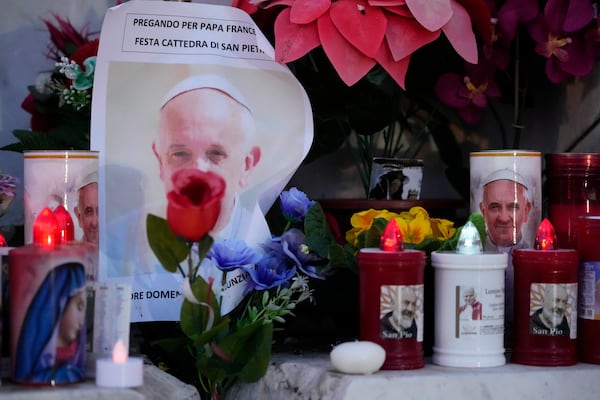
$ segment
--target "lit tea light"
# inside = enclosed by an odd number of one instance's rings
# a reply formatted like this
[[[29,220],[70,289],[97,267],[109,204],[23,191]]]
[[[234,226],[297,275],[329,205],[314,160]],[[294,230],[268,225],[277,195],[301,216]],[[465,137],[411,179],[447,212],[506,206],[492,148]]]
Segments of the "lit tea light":
[[[133,357],[129,359],[127,349],[120,338],[114,346],[111,359],[107,358],[98,359],[96,362],[96,385],[103,387],[135,387],[143,385],[143,359]]]

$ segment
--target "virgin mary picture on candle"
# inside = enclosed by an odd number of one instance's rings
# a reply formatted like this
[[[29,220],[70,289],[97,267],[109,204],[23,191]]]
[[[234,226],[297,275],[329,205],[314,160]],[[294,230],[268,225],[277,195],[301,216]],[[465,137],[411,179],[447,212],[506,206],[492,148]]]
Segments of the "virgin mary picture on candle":
[[[86,281],[84,267],[79,263],[66,262],[49,271],[28,306],[17,343],[14,365],[13,378],[19,383],[62,384],[82,381],[85,377],[85,320],[86,298],[85,285]]]

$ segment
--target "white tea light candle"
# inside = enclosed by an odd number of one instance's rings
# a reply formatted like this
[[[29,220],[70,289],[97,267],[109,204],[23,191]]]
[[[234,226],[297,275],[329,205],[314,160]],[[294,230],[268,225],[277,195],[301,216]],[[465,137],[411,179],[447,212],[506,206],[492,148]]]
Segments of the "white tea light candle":
[[[98,359],[96,363],[96,385],[103,387],[112,387],[116,388],[135,387],[143,385],[143,360],[140,358],[128,358],[128,352],[122,340],[120,338],[116,343],[113,350],[112,359],[106,358]]]
[[[385,361],[386,353],[383,347],[376,343],[368,341],[344,342],[336,346],[330,353],[330,360],[335,369],[340,372],[350,374],[371,374],[378,371]]]

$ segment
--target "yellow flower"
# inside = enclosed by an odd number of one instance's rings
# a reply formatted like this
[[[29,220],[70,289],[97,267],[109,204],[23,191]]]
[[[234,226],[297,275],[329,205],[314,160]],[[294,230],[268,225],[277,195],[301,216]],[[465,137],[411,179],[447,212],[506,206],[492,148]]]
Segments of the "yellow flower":
[[[353,214],[351,218],[351,222],[352,228],[346,232],[346,241],[356,247],[358,243],[358,235],[363,232],[369,230],[374,220],[378,218],[383,218],[388,221],[397,216],[398,214],[385,209],[381,210],[370,209]]]
[[[422,212],[418,212],[412,216],[412,219],[407,219],[400,216],[395,219],[402,232],[404,243],[420,244],[425,238],[431,237],[432,231],[429,220]]]
[[[445,240],[451,238],[455,234],[456,230],[453,226],[455,223],[446,219],[435,218],[431,218],[430,220],[434,237],[438,239]]]

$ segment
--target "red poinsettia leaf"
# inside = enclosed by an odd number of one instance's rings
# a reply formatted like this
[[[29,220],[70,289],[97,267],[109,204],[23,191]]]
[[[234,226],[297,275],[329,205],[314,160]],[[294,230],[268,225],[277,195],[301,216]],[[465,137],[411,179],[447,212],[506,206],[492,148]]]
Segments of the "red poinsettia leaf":
[[[275,31],[275,53],[276,61],[283,63],[287,63],[295,60],[303,56],[313,49],[320,45],[319,35],[316,22],[309,24],[304,24],[300,25],[292,23],[290,19],[291,8],[285,8],[276,18],[274,27]]]
[[[291,7],[294,3],[295,0],[275,0],[268,3],[268,4],[264,6],[264,9],[273,8],[271,7],[282,5]]]
[[[439,30],[449,21],[452,16],[452,9],[450,5],[450,0],[406,0],[406,4],[416,20],[427,29],[431,31]]]
[[[492,25],[490,24],[491,16],[490,9],[484,0],[457,0],[465,9],[468,13],[474,26],[482,40],[486,43],[490,43],[492,39]]]
[[[252,3],[248,0],[233,0],[231,4],[231,7],[239,8],[240,9],[251,15],[258,11],[258,7],[254,4]]]
[[[22,108],[29,113],[32,114],[36,111],[35,106],[36,99],[31,93],[26,96],[21,105]]]
[[[99,43],[99,39],[95,39],[78,48],[71,56],[70,59],[74,61],[81,66],[83,65],[83,61],[90,57],[97,55],[98,51]]]
[[[471,24],[469,15],[463,7],[456,2],[452,1],[452,5],[453,15],[449,22],[442,28],[442,30],[457,53],[466,61],[473,64],[476,64],[478,59],[477,46],[475,35],[471,28]]]
[[[415,51],[423,46],[436,40],[440,35],[440,31],[431,32],[420,25],[416,20],[390,14],[388,17],[388,28],[386,32],[386,39],[394,61],[400,60],[410,55]]]
[[[410,11],[406,5],[401,6],[385,7],[385,10],[392,14],[398,15],[411,18],[414,18],[413,14]]]
[[[351,1],[339,1],[332,3],[329,14],[334,25],[342,36],[356,48],[366,56],[372,58],[376,55],[383,41],[387,25],[386,18],[381,8],[369,6],[366,0]]]
[[[405,5],[406,4],[406,0],[368,0],[369,5],[382,7],[389,8],[389,7]]]
[[[411,56],[410,55],[401,60],[395,61],[393,58],[387,42],[380,48],[380,50],[377,56],[376,55],[376,60],[388,73],[398,84],[402,89],[405,89],[405,80],[408,69]]]
[[[319,35],[323,49],[340,77],[346,85],[351,86],[369,72],[372,67],[376,64],[375,60],[366,56],[345,40],[334,25],[332,20],[328,14],[324,14],[317,21]]]
[[[297,0],[292,4],[290,19],[292,23],[301,24],[309,23],[315,21],[329,9],[331,5],[331,0]]]

